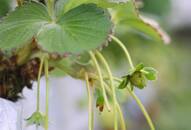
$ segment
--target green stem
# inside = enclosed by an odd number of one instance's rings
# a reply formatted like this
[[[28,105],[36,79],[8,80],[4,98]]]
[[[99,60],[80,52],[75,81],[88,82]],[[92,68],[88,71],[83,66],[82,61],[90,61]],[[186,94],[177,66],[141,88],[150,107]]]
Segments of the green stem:
[[[128,90],[130,94],[134,99],[138,105],[146,119],[149,125],[151,130],[155,130],[155,128],[150,116],[149,115],[141,101],[136,95],[133,91],[131,91],[130,87],[127,87]],[[120,83],[122,80],[116,77],[113,77],[113,79]]]
[[[54,18],[54,0],[46,0],[46,3],[48,10],[49,15],[53,18]]]
[[[115,90],[112,73],[109,66],[107,62],[103,56],[100,52],[96,51],[96,53],[100,60],[102,62],[106,69],[109,77],[110,83],[112,90],[112,95],[114,103],[113,105],[114,111],[114,130],[118,130],[118,122],[117,107],[117,100]]]
[[[102,90],[105,103],[106,103],[106,108],[107,106],[108,111],[111,111],[111,107],[110,107],[106,92],[105,90],[104,83],[102,75],[101,70],[95,57],[94,53],[90,51],[89,53],[94,64],[96,68],[98,75],[98,76]]]
[[[122,130],[126,130],[126,125],[125,121],[122,110],[121,109],[119,103],[117,103],[117,109],[119,113],[120,118],[121,128]]]
[[[46,85],[46,103],[45,118],[45,130],[48,130],[49,114],[49,83],[48,79],[49,75],[49,69],[48,71],[49,66],[48,63],[48,59],[45,59],[45,66],[44,67],[45,71]]]
[[[118,113],[119,113],[120,120],[121,126],[121,130],[126,130],[126,125],[125,120],[123,114],[123,113],[118,102],[116,104]],[[107,84],[104,82],[104,86],[105,85],[108,92],[111,93],[112,93],[112,92]]]
[[[118,42],[118,44],[123,50],[125,54],[127,59],[129,62],[131,68],[134,69],[134,66],[130,55],[127,49],[123,43],[116,37],[112,35],[109,36],[112,38],[117,44]]]
[[[44,59],[43,55],[41,59],[40,57],[40,63],[38,75],[37,89],[37,110],[35,111],[39,112],[40,106],[40,80],[42,72],[43,65]]]
[[[93,102],[92,93],[90,89],[89,78],[87,73],[85,73],[85,77],[87,90],[88,96],[88,102],[89,108],[88,106],[89,110],[88,108],[89,117],[89,121],[88,122],[89,126],[89,130],[93,130],[94,128],[94,115],[93,106]]]
[[[155,130],[154,124],[153,123],[149,115],[144,106],[140,100],[132,90],[131,92],[131,90],[128,86],[127,88],[130,94],[135,100],[141,110],[145,117],[149,125],[151,130]]]
[[[132,90],[131,92],[131,90],[128,86],[127,89],[128,90],[130,94],[136,102],[141,110],[147,121],[149,125],[151,130],[155,130],[155,128],[150,116],[149,115],[141,101],[136,95]],[[114,80],[120,83],[122,82],[122,80],[116,77],[113,77]],[[108,79],[108,77],[105,78]]]

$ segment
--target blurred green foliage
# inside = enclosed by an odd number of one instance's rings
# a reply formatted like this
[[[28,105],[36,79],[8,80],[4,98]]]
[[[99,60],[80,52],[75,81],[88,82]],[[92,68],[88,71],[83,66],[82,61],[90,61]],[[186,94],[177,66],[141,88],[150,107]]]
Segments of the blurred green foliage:
[[[165,15],[170,9],[171,1],[169,0],[143,0],[144,4],[143,8],[141,10],[144,12],[150,13],[160,16]]]
[[[9,10],[10,6],[10,0],[0,0],[0,17],[5,15]]]

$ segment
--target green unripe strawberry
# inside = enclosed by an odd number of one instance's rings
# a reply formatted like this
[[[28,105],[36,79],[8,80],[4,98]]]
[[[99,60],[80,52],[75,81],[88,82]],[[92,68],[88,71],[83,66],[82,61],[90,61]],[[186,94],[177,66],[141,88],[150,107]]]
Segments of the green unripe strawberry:
[[[130,78],[130,80],[131,84],[141,89],[142,89],[146,86],[146,82],[147,82],[146,78],[143,73],[139,72],[141,71],[138,71],[134,72]]]

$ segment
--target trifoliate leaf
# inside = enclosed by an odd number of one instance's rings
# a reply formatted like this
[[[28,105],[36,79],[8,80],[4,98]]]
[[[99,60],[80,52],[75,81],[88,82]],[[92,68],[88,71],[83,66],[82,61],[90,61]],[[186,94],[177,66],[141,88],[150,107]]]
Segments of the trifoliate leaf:
[[[132,85],[135,85],[133,86],[140,88],[138,89],[143,89],[146,85],[147,81],[144,74],[141,72],[137,71],[134,73],[133,74],[130,78],[130,81]]]
[[[50,17],[48,15],[48,11],[47,13],[46,7],[41,4],[34,3],[30,3],[16,8],[16,10],[12,12],[7,16],[0,22],[0,49],[3,50],[8,50],[21,47],[25,44],[29,43],[43,25],[48,23],[50,21]]]
[[[36,112],[32,114],[32,116],[27,119],[26,118],[27,124],[28,125],[32,125],[43,126],[44,124],[45,118],[40,112]]]
[[[146,77],[148,80],[156,80],[157,79],[157,73],[159,72],[155,69],[151,67],[144,67],[143,71],[145,71],[143,72]],[[145,73],[144,72],[145,72]]]
[[[56,52],[61,54],[66,53],[75,53],[75,54],[92,49],[94,49],[100,46],[105,42],[107,41],[108,35],[111,31],[112,27],[112,24],[108,13],[102,9],[97,7],[93,4],[89,4],[87,5],[82,5],[71,10],[66,13],[59,19],[57,23],[52,23],[48,24],[42,28],[37,38],[38,43],[42,49],[51,53]]]

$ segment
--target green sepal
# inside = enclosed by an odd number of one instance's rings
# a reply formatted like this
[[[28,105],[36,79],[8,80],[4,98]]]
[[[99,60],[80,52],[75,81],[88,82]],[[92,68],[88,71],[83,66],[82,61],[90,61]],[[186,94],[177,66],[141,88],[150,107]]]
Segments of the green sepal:
[[[136,65],[135,69],[136,71],[140,71],[141,70],[145,67],[143,63],[139,63],[141,64]]]
[[[27,123],[27,125],[31,125],[44,126],[45,116],[44,116],[39,112],[34,112],[31,117],[30,117],[26,119]]]
[[[129,82],[129,80],[130,76],[127,76],[123,78],[123,80],[119,85],[118,89],[122,89],[126,88],[126,87]]]
[[[103,112],[104,108],[104,98],[99,90],[95,91],[97,92],[96,107],[100,110],[98,111]]]
[[[143,72],[145,76],[148,80],[156,80],[157,79],[157,75],[158,71],[155,69],[151,67],[144,67]]]

